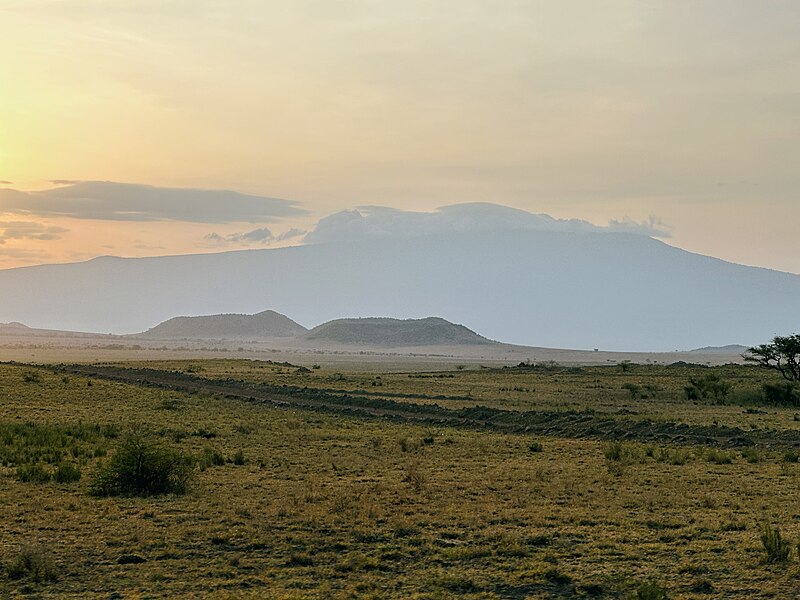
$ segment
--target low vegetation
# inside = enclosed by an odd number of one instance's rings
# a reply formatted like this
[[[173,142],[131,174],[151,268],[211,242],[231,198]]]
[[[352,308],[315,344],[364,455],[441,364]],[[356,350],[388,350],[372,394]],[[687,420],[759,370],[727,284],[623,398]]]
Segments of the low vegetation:
[[[146,366],[211,382],[240,382],[236,397],[198,389],[191,393],[33,367],[0,365],[0,483],[3,487],[0,596],[36,596],[259,597],[268,594],[289,598],[390,597],[447,598],[605,597],[626,598],[788,597],[800,585],[796,544],[800,537],[795,518],[800,453],[790,441],[797,429],[794,407],[769,403],[760,393],[763,385],[779,383],[774,373],[750,367],[645,366],[569,369],[555,365],[423,373],[364,373],[294,368],[289,364],[195,360],[190,363],[151,363]],[[713,374],[730,386],[723,403],[712,395],[688,399],[683,387]],[[257,390],[273,396],[288,389],[287,398],[333,402],[331,410],[270,405]],[[389,410],[398,403],[412,408],[401,416],[368,415],[350,409]],[[513,432],[484,425],[522,422]]]

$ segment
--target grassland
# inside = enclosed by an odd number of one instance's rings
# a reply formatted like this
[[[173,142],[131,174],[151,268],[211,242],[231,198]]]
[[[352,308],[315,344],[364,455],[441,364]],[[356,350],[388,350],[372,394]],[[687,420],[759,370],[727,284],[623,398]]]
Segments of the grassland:
[[[792,542],[800,537],[797,497],[800,464],[786,441],[799,431],[798,408],[766,406],[758,397],[760,386],[775,380],[771,374],[745,367],[706,368],[649,366],[459,370],[430,373],[344,373],[265,362],[212,360],[126,363],[119,368],[148,368],[263,392],[266,398],[328,398],[334,405],[328,411],[263,401],[253,396],[181,391],[27,365],[0,365],[0,558],[4,565],[0,595],[164,597],[388,598],[656,597],[661,587],[672,597],[791,597],[800,586],[796,547],[789,560],[769,563],[760,539],[762,523],[776,526]],[[509,411],[576,414],[623,426],[670,422],[680,431],[734,428],[753,435],[754,444],[703,445],[679,434],[666,440],[618,439],[599,427],[594,433],[514,431],[453,419],[419,421],[396,414],[345,410],[337,398],[361,398],[459,410],[483,406]],[[187,494],[144,497],[98,497],[90,494],[93,476],[133,430],[200,459]],[[725,398],[686,399],[686,381],[712,374],[731,384]],[[54,477],[67,464],[82,475],[78,481]],[[33,464],[48,477],[24,478]],[[25,556],[42,568],[26,568]],[[213,454],[223,460],[202,462]]]

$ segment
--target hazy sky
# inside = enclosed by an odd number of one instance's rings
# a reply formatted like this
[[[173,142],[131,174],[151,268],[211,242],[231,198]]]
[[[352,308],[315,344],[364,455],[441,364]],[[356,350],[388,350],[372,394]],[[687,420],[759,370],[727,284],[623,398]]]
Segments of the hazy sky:
[[[24,191],[49,189],[51,180],[117,181],[175,188],[236,190],[246,196],[205,194],[198,202],[198,217],[184,194],[170,194],[170,210],[155,211],[160,200],[136,188],[85,206],[52,210],[52,196],[0,194],[0,267],[88,258],[100,254],[139,255],[203,251],[296,242],[322,216],[361,204],[430,211],[442,205],[482,201],[604,225],[613,219],[648,220],[652,214],[671,227],[668,243],[735,261],[800,272],[800,68],[800,2],[737,0],[592,1],[223,0],[0,0],[0,186]],[[214,203],[242,207],[234,216],[210,208]],[[252,196],[265,197],[265,210],[254,210]]]

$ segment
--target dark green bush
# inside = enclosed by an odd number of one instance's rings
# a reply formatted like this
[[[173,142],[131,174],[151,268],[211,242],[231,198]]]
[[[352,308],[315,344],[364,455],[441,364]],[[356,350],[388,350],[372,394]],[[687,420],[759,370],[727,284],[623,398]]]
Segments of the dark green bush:
[[[685,395],[688,400],[708,400],[712,399],[717,403],[724,404],[731,389],[731,384],[723,380],[717,375],[712,373],[702,377],[690,377],[688,384],[684,388]]]
[[[167,447],[156,441],[137,434],[129,437],[120,444],[112,458],[96,472],[91,488],[92,493],[99,496],[136,495],[144,496],[173,493],[178,494],[185,493],[193,472],[194,462],[192,458],[177,449]]]
[[[762,391],[765,401],[770,404],[777,406],[800,406],[800,390],[796,384],[785,382],[774,384],[767,383],[762,385]]]
[[[71,483],[79,481],[81,477],[81,472],[79,468],[70,463],[61,463],[57,468],[53,474],[53,480],[59,483]]]

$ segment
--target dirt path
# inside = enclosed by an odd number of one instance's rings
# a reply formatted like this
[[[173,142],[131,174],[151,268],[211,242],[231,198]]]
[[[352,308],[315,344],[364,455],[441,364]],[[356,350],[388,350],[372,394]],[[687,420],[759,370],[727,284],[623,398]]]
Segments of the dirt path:
[[[736,427],[687,425],[682,423],[616,418],[591,412],[577,411],[511,411],[482,406],[460,409],[448,409],[435,404],[419,404],[366,396],[302,388],[249,383],[233,379],[215,380],[177,371],[90,365],[39,367],[82,376],[189,393],[203,393],[279,407],[309,410],[362,418],[375,418],[414,423],[563,437],[608,440],[633,440],[642,442],[739,447],[755,445],[767,447],[800,447],[800,431],[755,430],[749,432]]]

